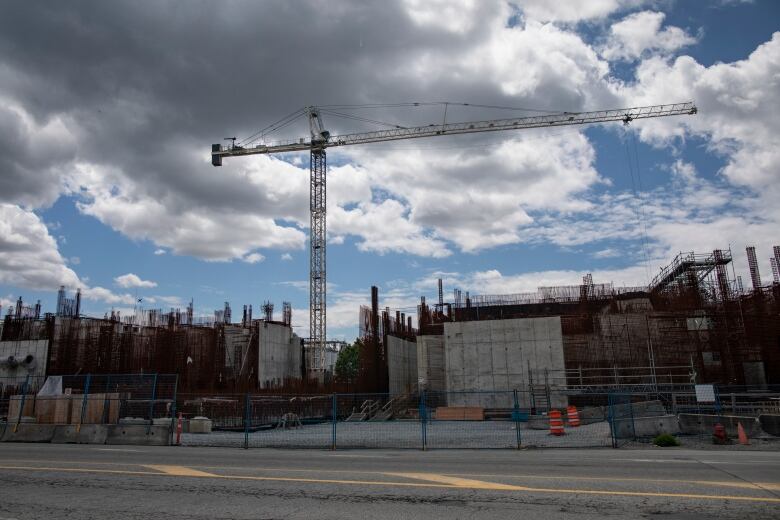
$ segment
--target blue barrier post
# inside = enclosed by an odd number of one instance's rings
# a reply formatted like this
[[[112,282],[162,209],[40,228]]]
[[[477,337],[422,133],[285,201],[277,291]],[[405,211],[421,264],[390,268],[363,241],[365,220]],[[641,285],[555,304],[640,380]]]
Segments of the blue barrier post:
[[[249,439],[249,428],[251,412],[251,405],[249,393],[245,394],[245,401],[244,424],[244,432],[245,436],[244,443],[244,449],[248,449]]]
[[[517,449],[521,448],[520,418],[520,413],[519,404],[518,393],[517,389],[514,389],[513,394],[514,403],[513,412],[513,417],[515,425],[516,433],[516,439]]]
[[[19,412],[16,423],[12,432],[16,433],[18,429],[18,425],[20,424],[25,404],[27,392],[29,384],[30,375],[28,374],[23,385],[22,390],[23,388],[20,404]]]
[[[79,433],[86,413],[87,406],[87,402],[90,388],[91,380],[91,374],[87,374],[84,389],[84,393],[82,403],[80,418],[76,428],[76,432]]]
[[[337,441],[337,395],[335,392],[332,396],[332,442],[331,449],[336,451]]]

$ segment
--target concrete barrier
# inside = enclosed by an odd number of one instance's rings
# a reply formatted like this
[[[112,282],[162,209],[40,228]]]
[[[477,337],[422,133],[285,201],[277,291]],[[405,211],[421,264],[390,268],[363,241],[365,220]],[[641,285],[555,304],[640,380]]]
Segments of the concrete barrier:
[[[76,425],[57,425],[55,429],[53,437],[51,441],[53,443],[99,444],[105,444],[107,439],[107,425],[82,425],[79,430]]]
[[[195,417],[189,420],[189,433],[196,434],[206,434],[211,433],[212,429],[212,421],[205,417]]]
[[[762,435],[763,431],[761,425],[755,417],[745,416],[721,415],[691,414],[679,414],[678,418],[681,431],[686,434],[699,435],[711,435],[714,429],[714,425],[718,423],[722,424],[730,437],[736,437],[738,434],[738,423],[741,423],[748,437],[756,437]]]
[[[761,414],[758,418],[760,424],[763,431],[769,434],[780,437],[780,414]]]
[[[28,442],[39,443],[50,442],[54,435],[55,429],[55,425],[48,425],[20,423],[14,432],[14,424],[8,424],[3,435],[2,442]]]
[[[677,416],[675,415],[663,415],[665,416],[645,417],[634,418],[634,433],[637,438],[652,438],[662,434],[669,434],[676,435],[681,432]]]
[[[633,403],[620,404],[612,406],[612,412],[615,417],[623,418],[632,416],[635,417],[648,417],[663,416],[667,415],[666,409],[660,400],[654,400],[652,401],[648,401]]]
[[[139,445],[166,446],[171,444],[170,426],[127,425],[123,424],[119,425],[106,425],[107,433],[106,444],[111,445]]]
[[[144,425],[148,424],[148,420],[142,418],[130,417],[126,417],[118,419],[118,424],[123,425]]]
[[[578,410],[580,419],[582,425],[592,424],[598,422],[602,422],[607,420],[607,411],[605,407],[591,406],[589,407],[584,407]]]

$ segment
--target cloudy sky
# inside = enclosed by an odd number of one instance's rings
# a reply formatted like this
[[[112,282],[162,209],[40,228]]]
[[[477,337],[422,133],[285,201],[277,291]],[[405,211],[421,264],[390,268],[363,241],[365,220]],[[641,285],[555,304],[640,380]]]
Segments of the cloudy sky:
[[[137,294],[145,307],[169,309],[194,299],[197,314],[209,314],[229,300],[237,317],[243,304],[291,301],[298,333],[308,333],[308,157],[304,154],[228,159],[222,169],[210,166],[209,146],[227,136],[246,137],[304,106],[452,101],[524,110],[449,106],[446,121],[488,119],[551,111],[578,111],[696,101],[699,115],[584,128],[557,128],[408,141],[331,149],[328,158],[329,335],[349,339],[355,337],[359,305],[367,302],[371,284],[380,286],[381,305],[412,312],[421,294],[434,298],[436,278],[444,278],[448,296],[455,287],[481,294],[524,292],[548,285],[576,284],[590,271],[595,281],[642,286],[678,252],[733,248],[736,273],[747,279],[744,246],[756,245],[764,281],[770,281],[770,246],[780,244],[780,4],[774,1],[590,0],[586,2],[439,0],[326,2],[301,0],[272,2],[122,1],[8,3],[0,20],[0,303],[5,309],[20,295],[53,311],[58,285],[83,288],[86,313],[100,315],[112,308],[131,311]],[[443,122],[442,104],[419,107],[342,108],[339,113],[399,125]],[[383,128],[375,123],[325,114],[324,122],[332,134]],[[302,119],[265,138],[269,141],[307,136],[308,126]]]

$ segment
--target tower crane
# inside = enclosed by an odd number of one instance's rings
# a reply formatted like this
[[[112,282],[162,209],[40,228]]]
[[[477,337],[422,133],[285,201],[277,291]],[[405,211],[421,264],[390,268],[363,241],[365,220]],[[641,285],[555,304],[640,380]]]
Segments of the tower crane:
[[[221,166],[224,158],[262,154],[267,155],[303,151],[310,151],[310,277],[309,281],[310,301],[310,319],[309,344],[312,351],[312,370],[319,371],[325,370],[326,318],[326,149],[334,147],[450,135],[613,122],[622,122],[626,125],[635,120],[679,115],[695,115],[698,109],[693,102],[583,112],[568,112],[512,118],[446,123],[446,102],[444,121],[440,124],[405,127],[397,126],[389,129],[360,133],[352,133],[333,136],[326,130],[318,107],[310,106],[295,113],[299,115],[304,112],[309,120],[310,137],[267,145],[243,146],[235,143],[235,138],[227,138],[231,145],[212,144],[211,155],[213,166]],[[421,104],[413,103],[407,105],[416,106]]]

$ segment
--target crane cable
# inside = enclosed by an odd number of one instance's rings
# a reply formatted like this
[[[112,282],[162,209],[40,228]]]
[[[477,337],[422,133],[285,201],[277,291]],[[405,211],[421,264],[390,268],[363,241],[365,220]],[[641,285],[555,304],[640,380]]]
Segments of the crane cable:
[[[475,108],[529,112],[548,114],[575,114],[579,112],[567,112],[521,107],[510,107],[506,106],[457,102],[436,101],[432,102],[379,103],[367,104],[342,104],[320,105],[316,107],[324,113],[349,119],[401,129],[407,127],[400,125],[354,115],[337,112],[335,110],[357,110],[387,108],[402,108],[409,107],[414,108],[436,106],[455,106]],[[259,130],[238,142],[239,146],[244,146],[264,138],[266,135],[284,128],[308,112],[309,107],[303,107]]]
[[[635,212],[639,229],[642,233],[641,241],[644,260],[644,265],[648,284],[650,283],[649,256],[648,252],[649,242],[647,231],[645,202],[641,195],[643,189],[638,159],[638,153],[635,136],[632,130],[628,130],[629,136],[633,143],[634,156],[633,157],[633,164],[628,141],[625,141],[626,156],[631,180],[631,184],[635,199],[638,201],[639,207],[635,208]]]

